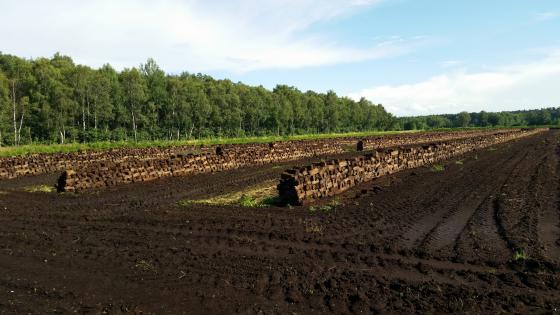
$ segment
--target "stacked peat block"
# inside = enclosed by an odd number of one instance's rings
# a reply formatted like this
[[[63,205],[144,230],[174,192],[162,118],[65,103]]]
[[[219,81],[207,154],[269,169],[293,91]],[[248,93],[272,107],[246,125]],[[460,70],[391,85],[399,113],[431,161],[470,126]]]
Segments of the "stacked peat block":
[[[138,181],[146,181],[166,177],[213,172],[247,166],[289,161],[305,158],[347,152],[348,148],[356,145],[357,141],[363,140],[364,149],[380,148],[455,139],[460,139],[497,132],[483,131],[471,131],[467,132],[447,132],[415,133],[400,135],[392,135],[361,138],[351,137],[332,139],[289,141],[282,141],[271,144],[220,145],[220,154],[216,155],[217,146],[200,147],[188,146],[165,148],[128,148],[103,151],[89,151],[55,154],[39,154],[22,157],[6,158],[0,159],[0,179],[17,177],[66,170],[71,170],[66,176],[68,183],[63,179],[59,184],[59,190],[71,191],[110,186]],[[506,133],[512,130],[504,130],[497,133]]]
[[[270,144],[261,144],[228,145],[220,147],[227,152],[233,152],[241,157],[244,151],[256,158],[253,165],[293,160],[313,156],[342,153],[351,147],[355,147],[358,141],[363,141],[363,150],[371,150],[386,147],[406,145],[416,143],[425,143],[463,138],[486,134],[490,131],[469,131],[465,132],[439,132],[400,134],[360,138],[350,137],[331,139],[291,141],[283,141]],[[85,151],[70,153],[48,154],[37,154],[19,157],[0,158],[0,179],[7,179],[30,175],[55,172],[70,169],[80,170],[90,166],[94,166],[101,162],[123,163],[129,160],[165,160],[178,153],[195,152],[200,155],[215,153],[216,146],[201,147],[187,146],[159,148],[125,148],[102,151]]]
[[[214,154],[197,154],[175,155],[161,159],[143,160],[130,158],[125,160],[100,162],[83,168],[71,168],[61,174],[58,183],[58,190],[64,192],[72,192],[95,188],[106,187],[129,183],[144,181],[149,181],[160,178],[224,171],[252,165],[259,165],[308,157],[343,152],[335,143],[321,142],[310,147],[300,144],[279,144],[272,147],[268,144],[216,147]]]
[[[499,130],[467,130],[469,131],[433,132],[427,133],[423,132],[403,134],[385,135],[384,136],[370,137],[363,139],[363,146],[364,150],[373,150],[382,148],[402,146],[413,144],[425,144],[429,143],[454,140],[463,139],[492,134],[508,133],[517,130],[515,129],[501,129]]]
[[[124,163],[129,160],[163,160],[170,159],[172,156],[181,152],[195,152],[199,155],[210,154],[219,148],[214,146],[204,147],[182,146],[184,147],[163,148],[119,149],[98,152],[93,151],[69,153],[47,154],[38,154],[16,157],[0,158],[0,179],[10,179],[28,175],[35,175],[45,173],[50,173],[67,169],[82,169],[103,162],[107,162]],[[270,146],[265,144],[261,145],[248,144],[246,145],[235,145],[226,146],[224,150],[230,150],[236,152],[252,152],[257,151],[270,152]],[[319,143],[312,151],[318,154],[334,153],[340,151],[335,143],[328,143]],[[285,144],[276,145],[272,150],[278,153],[277,155],[289,155],[292,146],[302,146],[298,143],[287,143]],[[272,160],[282,160],[286,158],[280,158]]]
[[[70,153],[42,154],[36,154],[24,156],[3,158],[0,159],[0,179],[9,179],[29,175],[33,175],[56,172],[71,168],[79,169],[94,164],[107,161],[112,162],[118,162],[125,161],[129,159],[154,160],[166,158],[181,151],[191,151],[195,148],[191,146],[182,146],[184,147],[162,148],[131,148],[113,149],[105,151],[85,151]],[[210,148],[196,148],[196,152],[207,152]]]
[[[492,134],[469,138],[423,145],[412,145],[407,147],[379,150],[355,158],[316,163],[306,167],[289,169],[281,175],[280,182],[277,187],[279,192],[280,199],[285,203],[296,205],[306,204],[321,198],[332,196],[340,193],[360,183],[405,169],[418,167],[454,157],[470,151],[541,132],[547,129],[536,129],[532,130],[520,130],[504,132],[496,132]]]

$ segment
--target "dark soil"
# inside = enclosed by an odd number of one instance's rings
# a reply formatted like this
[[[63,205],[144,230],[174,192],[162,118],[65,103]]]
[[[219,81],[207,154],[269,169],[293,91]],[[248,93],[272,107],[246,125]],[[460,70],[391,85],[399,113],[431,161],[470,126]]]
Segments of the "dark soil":
[[[227,172],[133,184],[81,194],[31,193],[24,190],[28,185],[55,184],[56,174],[0,181],[0,313],[156,313],[160,314],[255,313],[273,314],[376,313],[555,313],[560,306],[560,131],[551,131],[469,154],[444,163],[445,171],[435,171],[428,167],[405,171],[361,185],[336,198],[312,206],[285,208],[278,207],[248,208],[233,206],[178,205],[179,200],[203,198],[234,191],[275,178],[289,166],[310,161],[241,169]]]

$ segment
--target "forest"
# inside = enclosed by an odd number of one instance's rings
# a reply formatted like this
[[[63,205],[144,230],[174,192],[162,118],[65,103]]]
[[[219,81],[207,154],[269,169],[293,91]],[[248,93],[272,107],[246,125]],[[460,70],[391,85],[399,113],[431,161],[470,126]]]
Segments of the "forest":
[[[286,85],[277,85],[272,91],[260,86],[252,86],[227,80],[217,80],[207,75],[184,72],[178,75],[165,73],[152,58],[138,66],[117,71],[108,63],[97,69],[74,63],[71,57],[56,54],[51,58],[28,59],[0,53],[0,145],[15,145],[33,143],[58,143],[103,141],[182,140],[218,137],[233,137],[354,132],[359,131],[416,130],[463,127],[558,125],[560,116],[557,108],[526,111],[493,113],[485,112],[398,118],[387,112],[381,104],[375,104],[363,98],[358,101],[338,96],[332,90],[326,93],[304,92]]]
[[[405,130],[423,130],[449,128],[484,127],[506,127],[543,126],[558,126],[560,123],[560,108],[549,107],[540,109],[517,111],[493,112],[488,112],[484,111],[471,113],[463,112],[456,114],[434,115],[410,117],[402,117],[396,119],[399,121],[391,126]]]
[[[383,107],[362,99],[357,102],[345,97],[340,97],[331,91],[325,94],[308,91],[304,93],[293,87],[278,85],[271,91],[260,86],[256,87],[224,80],[216,80],[208,75],[183,73],[179,75],[165,74],[152,58],[138,67],[117,71],[108,64],[96,69],[81,65],[76,65],[70,57],[57,54],[50,59],[42,58],[30,60],[0,53],[0,143],[10,145],[34,142],[49,143],[85,142],[109,140],[178,140],[214,137],[233,137],[362,131],[391,129],[396,121]]]

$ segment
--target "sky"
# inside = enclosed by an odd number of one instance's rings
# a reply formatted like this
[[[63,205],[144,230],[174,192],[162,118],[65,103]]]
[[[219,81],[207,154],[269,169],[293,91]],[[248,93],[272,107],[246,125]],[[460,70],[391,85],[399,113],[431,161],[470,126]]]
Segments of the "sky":
[[[167,73],[198,72],[271,89],[279,83],[294,86],[303,91],[311,90],[322,92],[333,90],[339,95],[357,99],[364,97],[398,116],[527,109],[560,106],[560,0],[478,0],[460,1],[438,0],[195,0],[93,0],[85,1],[63,0],[0,0],[0,52],[28,58],[49,57],[58,52],[70,56],[78,63],[98,67],[108,62],[118,69],[137,66],[152,57]]]

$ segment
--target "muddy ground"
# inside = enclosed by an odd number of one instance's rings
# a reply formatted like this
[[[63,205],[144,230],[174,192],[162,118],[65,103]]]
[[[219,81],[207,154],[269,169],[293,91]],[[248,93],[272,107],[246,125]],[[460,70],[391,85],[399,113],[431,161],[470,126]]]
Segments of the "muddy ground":
[[[560,309],[560,131],[549,132],[491,147],[444,163],[444,170],[427,167],[406,171],[361,185],[336,198],[312,206],[285,208],[272,206],[261,208],[191,204],[179,205],[180,200],[206,198],[238,190],[277,178],[289,165],[309,163],[303,161],[129,185],[76,195],[26,191],[25,187],[57,181],[55,174],[0,181],[0,313],[110,313],[135,312],[165,314],[242,313],[286,314],[361,313],[553,313]]]

